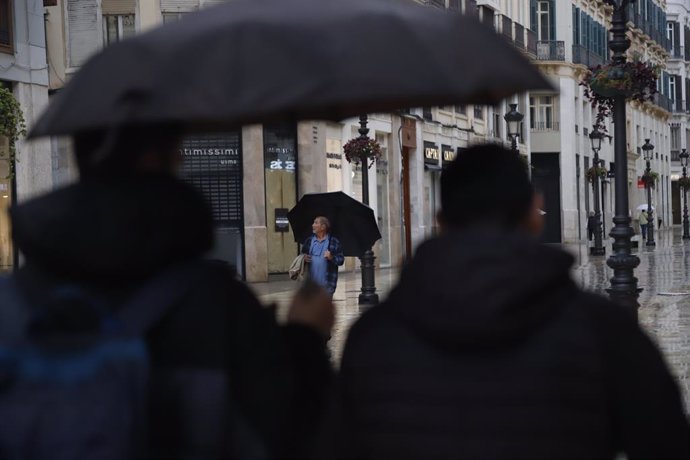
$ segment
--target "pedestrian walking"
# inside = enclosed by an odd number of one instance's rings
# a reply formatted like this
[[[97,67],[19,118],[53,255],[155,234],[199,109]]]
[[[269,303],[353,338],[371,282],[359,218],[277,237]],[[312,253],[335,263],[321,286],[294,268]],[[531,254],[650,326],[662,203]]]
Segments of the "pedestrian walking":
[[[515,154],[497,145],[482,145],[462,153],[443,172],[441,180],[441,235],[422,244],[385,302],[366,311],[350,330],[342,359],[340,381],[332,418],[331,450],[339,458],[376,459],[612,459],[619,453],[630,459],[686,459],[690,457],[689,430],[678,389],[657,348],[640,328],[628,308],[579,289],[569,275],[574,258],[563,250],[537,243],[537,237],[545,224],[538,210],[543,200],[534,192],[522,162]]]
[[[648,220],[648,216],[647,212],[644,208],[640,213],[638,218],[640,225],[642,239],[645,240],[647,236]]]
[[[588,241],[592,241],[597,224],[596,221],[595,213],[591,211],[590,212],[587,221],[587,229]]]
[[[301,293],[293,301],[286,326],[279,326],[271,310],[262,307],[253,293],[222,264],[203,261],[202,256],[212,247],[214,230],[211,211],[198,192],[174,177],[180,162],[178,147],[181,135],[175,127],[146,127],[76,134],[75,147],[81,181],[21,204],[12,210],[13,238],[26,260],[15,276],[0,281],[0,364],[2,368],[2,397],[0,401],[0,456],[10,459],[153,458],[157,459],[302,458],[309,456],[330,379],[330,368],[325,345],[333,323],[333,304],[327,296]],[[12,353],[12,343],[35,342],[32,354]],[[43,360],[7,367],[7,362],[23,363],[44,348]],[[147,353],[137,355],[138,343],[131,341],[140,333]],[[133,365],[148,353],[150,360],[135,373]],[[19,374],[25,368],[33,368],[33,373]],[[137,396],[148,394],[148,401]]]
[[[303,243],[301,252],[305,255],[306,262],[309,264],[309,277],[311,281],[325,289],[332,298],[337,287],[338,275],[338,267],[344,265],[344,255],[340,242],[337,238],[330,234],[330,222],[325,216],[317,216],[312,223],[312,227],[313,235],[309,236]]]

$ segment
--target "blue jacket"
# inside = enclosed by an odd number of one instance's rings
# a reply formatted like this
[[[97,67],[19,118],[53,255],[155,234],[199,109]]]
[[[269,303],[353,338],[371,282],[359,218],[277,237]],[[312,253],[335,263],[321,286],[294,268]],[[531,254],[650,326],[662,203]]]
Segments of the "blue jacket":
[[[338,266],[344,265],[344,256],[341,244],[339,240],[335,237],[329,234],[329,243],[328,250],[333,256],[332,260],[328,261],[327,268],[327,290],[332,294],[335,290],[337,286],[338,276]],[[312,240],[314,236],[314,234],[306,239],[302,245],[301,253],[305,254],[309,254]]]

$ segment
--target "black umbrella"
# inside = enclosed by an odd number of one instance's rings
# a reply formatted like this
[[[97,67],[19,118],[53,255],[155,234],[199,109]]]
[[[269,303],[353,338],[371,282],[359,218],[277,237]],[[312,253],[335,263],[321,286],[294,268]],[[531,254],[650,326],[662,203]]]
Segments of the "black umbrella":
[[[345,256],[361,256],[364,252],[372,247],[375,242],[381,238],[373,210],[369,207],[342,192],[304,194],[294,208],[288,212],[288,219],[292,228],[296,242],[301,243],[312,233],[312,223],[317,216],[323,216],[328,218],[331,224],[331,234],[340,239]]]
[[[471,103],[494,104],[515,93],[552,87],[517,49],[475,18],[436,8],[423,7],[409,0],[234,0],[223,5],[191,14],[178,23],[170,24],[110,46],[87,63],[56,97],[31,131],[31,136],[62,134],[126,124],[142,125],[175,122],[197,129],[235,126],[256,122],[309,119],[341,120],[355,115],[414,107]]]

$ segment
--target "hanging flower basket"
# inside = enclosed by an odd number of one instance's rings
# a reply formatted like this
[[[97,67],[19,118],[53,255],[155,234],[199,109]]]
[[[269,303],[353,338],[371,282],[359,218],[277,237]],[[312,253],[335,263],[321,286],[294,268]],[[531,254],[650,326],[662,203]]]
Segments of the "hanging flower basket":
[[[600,132],[607,132],[604,120],[612,114],[614,97],[623,96],[627,99],[640,102],[651,101],[657,92],[657,82],[660,70],[658,66],[637,61],[625,63],[621,65],[608,64],[604,66],[598,66],[590,69],[580,83],[584,88],[584,95],[598,111],[594,125]]]
[[[690,189],[690,177],[681,177],[678,181],[679,186],[686,190],[689,189]]]
[[[645,187],[654,188],[656,181],[658,181],[659,177],[658,173],[651,171],[653,172],[647,173],[645,172],[641,177],[641,179]]]
[[[592,183],[597,175],[601,178],[605,178],[607,174],[608,171],[603,167],[598,167],[592,166],[594,167],[591,167],[587,170],[586,175],[588,182]]]
[[[358,137],[348,141],[343,147],[346,160],[349,162],[357,164],[361,163],[365,159],[378,160],[381,156],[381,148],[379,143],[375,139]]]

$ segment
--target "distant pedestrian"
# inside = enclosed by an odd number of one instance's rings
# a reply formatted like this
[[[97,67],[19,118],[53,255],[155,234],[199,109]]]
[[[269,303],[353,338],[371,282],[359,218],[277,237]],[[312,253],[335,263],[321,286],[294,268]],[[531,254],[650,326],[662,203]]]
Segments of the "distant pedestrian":
[[[341,363],[341,375],[333,413],[334,455],[346,459],[466,459],[499,460],[532,459],[569,460],[626,458],[678,460],[690,458],[690,438],[679,390],[657,348],[641,329],[631,309],[579,289],[569,274],[575,259],[565,251],[537,243],[544,221],[538,210],[543,200],[535,195],[522,161],[513,153],[494,144],[469,148],[444,170],[441,179],[441,236],[422,243],[385,302],[367,310],[350,330]]]
[[[643,209],[640,213],[638,218],[640,226],[642,239],[645,240],[647,237],[648,219],[648,215],[647,210]]]
[[[312,226],[313,234],[306,239],[302,246],[301,252],[306,255],[305,258],[309,266],[309,278],[315,283],[323,287],[328,293],[332,297],[337,287],[338,275],[338,267],[344,264],[344,255],[340,242],[337,238],[330,234],[330,221],[325,217],[319,216],[314,219]]]
[[[587,221],[587,227],[588,241],[592,241],[594,234],[596,230],[596,217],[594,212],[590,211]]]

